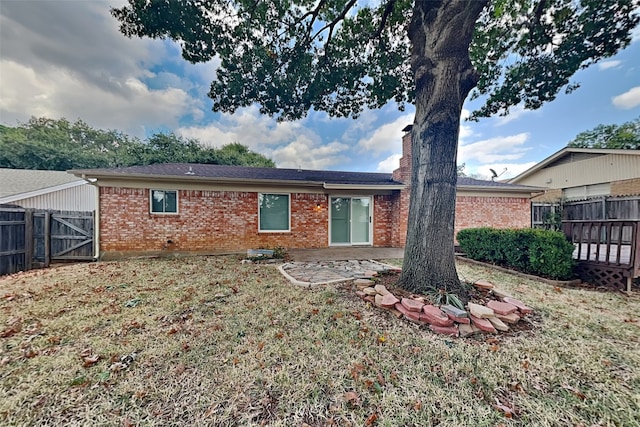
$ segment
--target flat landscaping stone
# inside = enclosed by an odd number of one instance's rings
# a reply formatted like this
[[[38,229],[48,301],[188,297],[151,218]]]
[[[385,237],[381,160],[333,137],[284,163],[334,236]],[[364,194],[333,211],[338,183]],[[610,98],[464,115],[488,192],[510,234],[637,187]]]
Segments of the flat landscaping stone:
[[[533,309],[532,309],[527,306],[522,302],[521,301],[511,297],[507,297],[503,298],[503,302],[509,303],[517,307],[519,311],[523,314],[528,314],[533,312]]]
[[[366,279],[356,279],[354,282],[357,288],[361,289],[361,290],[367,287],[370,287],[373,283],[373,281]]]
[[[472,325],[468,324],[459,324],[458,329],[460,337],[466,337],[474,334],[477,332],[473,327]]]
[[[392,308],[396,306],[394,305],[400,301],[392,294],[390,293],[386,293],[388,294],[382,296],[381,305],[386,308]]]
[[[424,304],[420,302],[413,299],[406,298],[402,298],[401,303],[408,311],[417,312],[421,312],[424,305]]]
[[[398,310],[394,308],[390,308],[389,310],[395,317],[399,319],[400,318],[403,316],[403,313]]]
[[[492,290],[492,294],[501,299],[505,297],[512,297],[512,295],[511,295],[505,291],[497,288],[493,288]]]
[[[439,308],[448,315],[452,315],[456,317],[468,317],[468,315],[467,311],[463,310],[460,309],[452,305],[443,305]]]
[[[493,309],[478,304],[472,303],[468,303],[468,307],[470,314],[478,318],[483,318],[492,317],[495,315]]]
[[[369,270],[364,272],[364,276],[369,277],[374,277],[378,276],[378,272],[376,271]]]
[[[470,321],[469,317],[457,317],[450,314],[447,314],[448,317],[453,321],[460,324],[470,324]]]
[[[389,293],[389,292],[384,285],[377,284],[379,285],[375,285],[374,289],[375,289],[377,293],[384,296],[385,295]]]
[[[425,305],[423,308],[423,313],[421,316],[421,320],[425,321],[430,324],[433,325],[444,327],[452,326],[454,322],[439,308],[432,305]]]
[[[517,323],[520,319],[520,316],[516,313],[512,313],[507,315],[503,315],[496,313],[496,317],[506,323],[513,324]]]
[[[376,290],[372,287],[368,287],[361,290],[367,295],[374,296],[378,294]]]
[[[421,320],[421,313],[413,311],[407,311],[404,315],[407,319],[413,322],[424,326],[425,322]]]
[[[374,297],[374,302],[376,306],[381,307],[382,307],[382,304],[383,296],[379,294],[376,294]]]
[[[399,302],[395,304],[395,309],[402,313],[404,315],[409,311],[406,307]]]
[[[374,296],[368,295],[364,298],[364,300],[373,304],[375,304],[375,300]]]
[[[491,282],[484,280],[479,280],[474,283],[474,286],[480,289],[486,290],[490,290],[494,288],[494,286]]]
[[[486,306],[491,309],[497,314],[506,315],[516,312],[518,309],[518,307],[509,303],[492,300],[487,303]]]
[[[493,333],[498,333],[493,325],[488,319],[480,318],[477,317],[472,314],[471,313],[470,318],[473,325],[474,325],[479,329],[484,332]]]
[[[486,320],[489,320],[494,327],[496,329],[500,331],[508,331],[509,327],[498,318],[496,317],[491,317]]]
[[[367,296],[366,295],[364,292],[360,291],[356,291],[356,295],[362,299],[363,299]]]
[[[459,332],[458,333],[458,328],[454,326],[440,326],[432,324],[429,326],[432,331],[437,333],[442,334],[453,336],[458,336]]]

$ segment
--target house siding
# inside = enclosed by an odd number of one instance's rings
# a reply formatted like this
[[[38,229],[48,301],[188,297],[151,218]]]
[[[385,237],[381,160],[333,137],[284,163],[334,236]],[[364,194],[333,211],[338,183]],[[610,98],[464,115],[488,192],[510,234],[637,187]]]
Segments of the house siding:
[[[631,196],[640,195],[640,177],[636,178],[611,182],[611,195],[616,196]]]
[[[258,232],[258,192],[183,190],[178,190],[178,214],[150,214],[149,209],[149,189],[113,187],[100,187],[100,249],[103,257],[149,253],[192,252],[214,253],[244,251],[249,248],[281,246],[287,248],[316,248],[328,246],[328,195],[313,193],[290,193],[291,213],[290,232]],[[392,233],[391,218],[394,209],[393,196],[377,195],[374,199],[373,245],[385,247],[392,245]]]

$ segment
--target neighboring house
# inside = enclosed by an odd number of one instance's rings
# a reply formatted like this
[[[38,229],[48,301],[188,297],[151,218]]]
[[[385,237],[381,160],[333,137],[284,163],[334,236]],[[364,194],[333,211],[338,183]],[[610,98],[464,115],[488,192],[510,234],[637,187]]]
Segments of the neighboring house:
[[[62,171],[34,170],[0,168],[0,205],[14,205],[26,208],[66,211],[94,211],[97,203],[97,192],[95,187],[84,180]]]
[[[161,164],[110,169],[74,170],[69,172],[79,177],[94,180],[99,190],[98,228],[100,253],[103,259],[134,255],[154,255],[166,251],[208,253],[235,252],[258,247],[312,248],[352,245],[383,247],[403,247],[405,242],[409,198],[410,154],[410,132],[403,139],[404,156],[400,162],[401,167],[392,174],[264,168],[194,164]],[[532,192],[540,189],[517,185],[461,178],[458,184],[456,229],[479,226],[528,227],[530,218],[530,199]]]
[[[543,222],[543,217],[554,209],[554,204],[562,202],[567,210],[567,205],[577,206],[564,213],[573,219],[640,218],[637,212],[639,204],[638,199],[640,192],[640,150],[602,149],[565,147],[507,182],[514,184],[535,186],[546,188],[532,199],[532,222],[534,226]]]
[[[630,196],[640,194],[640,150],[576,148],[565,147],[507,182],[514,184],[535,186],[547,188],[544,192],[533,199],[534,202],[553,202],[561,199],[567,201],[583,199],[596,196]]]

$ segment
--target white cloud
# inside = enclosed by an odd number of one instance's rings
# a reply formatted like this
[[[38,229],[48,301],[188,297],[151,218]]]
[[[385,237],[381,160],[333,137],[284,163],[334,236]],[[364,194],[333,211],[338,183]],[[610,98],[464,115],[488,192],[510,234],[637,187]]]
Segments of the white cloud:
[[[407,124],[411,124],[413,121],[413,114],[406,114],[399,117],[391,123],[387,123],[377,127],[368,137],[360,139],[358,145],[361,149],[375,153],[390,152],[397,152],[401,151],[401,141],[403,133],[402,130]]]
[[[598,63],[598,69],[601,71],[609,69],[618,68],[622,63],[622,61],[618,60],[606,60]]]
[[[377,172],[389,173],[392,172],[399,167],[399,161],[402,155],[399,154],[394,154],[379,162],[377,168]]]
[[[205,144],[218,147],[233,142],[238,142],[247,146],[251,149],[273,159],[279,167],[291,168],[320,169],[328,168],[333,165],[347,160],[346,153],[350,146],[336,141],[324,145],[320,136],[312,130],[304,126],[307,119],[293,122],[283,122],[279,123],[274,119],[261,114],[256,106],[238,110],[234,115],[224,114],[218,122],[202,126],[181,127],[177,130],[178,134],[188,138],[196,138]]]
[[[460,146],[458,153],[458,163],[465,163],[474,160],[480,163],[494,163],[509,160],[516,160],[524,156],[529,149],[524,146],[529,137],[529,133],[519,133],[519,134],[503,137],[497,137],[479,141],[473,143]]]
[[[92,126],[99,128],[114,128],[136,136],[143,137],[147,129],[140,124],[144,123],[149,128],[168,126],[177,126],[180,116],[191,114],[196,117],[202,114],[199,102],[191,98],[185,91],[175,88],[152,90],[140,80],[133,77],[126,79],[113,79],[112,84],[122,87],[120,91],[111,91],[103,86],[96,86],[85,80],[78,79],[69,70],[51,67],[44,73],[39,73],[27,66],[10,61],[1,61],[3,81],[9,81],[13,83],[0,85],[0,109],[4,121],[12,125],[17,121],[26,121],[30,116],[56,118],[64,117],[72,121],[80,118]]]
[[[640,86],[637,86],[630,89],[626,92],[616,96],[612,97],[612,102],[617,108],[624,109],[630,109],[636,107],[640,105]]]
[[[109,13],[110,2],[97,0],[89,2],[60,2],[38,1],[3,3],[0,18],[0,39],[2,55],[0,70],[2,81],[0,88],[0,113],[3,122],[11,125],[28,120],[30,116],[44,116],[56,119],[62,117],[72,120],[80,118],[95,127],[117,129],[143,138],[147,130],[177,126],[180,119],[190,116],[196,119],[203,117],[203,102],[188,95],[194,86],[169,72],[152,73],[148,70],[166,60],[170,53],[175,55],[176,48],[168,42],[146,39],[128,39],[118,32],[118,23]],[[122,0],[116,0],[117,5],[124,4]]]
[[[273,151],[271,156],[279,167],[289,168],[320,169],[327,169],[334,164],[342,162],[346,160],[345,152],[350,147],[336,141],[324,145],[318,144],[302,136],[289,144]]]

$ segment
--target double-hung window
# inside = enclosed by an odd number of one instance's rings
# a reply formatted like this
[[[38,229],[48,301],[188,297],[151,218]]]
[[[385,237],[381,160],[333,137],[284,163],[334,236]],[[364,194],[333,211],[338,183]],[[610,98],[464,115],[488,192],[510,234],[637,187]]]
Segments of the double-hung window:
[[[261,193],[258,195],[259,209],[259,232],[286,232],[290,231],[290,194],[273,194]]]
[[[178,213],[178,208],[177,191],[173,190],[151,190],[150,195],[150,212],[154,214],[174,214]]]

